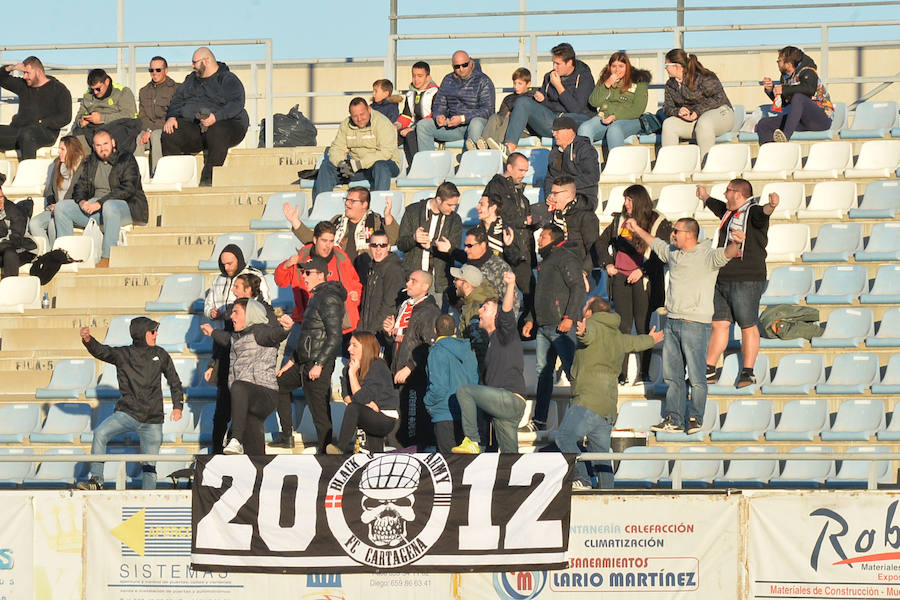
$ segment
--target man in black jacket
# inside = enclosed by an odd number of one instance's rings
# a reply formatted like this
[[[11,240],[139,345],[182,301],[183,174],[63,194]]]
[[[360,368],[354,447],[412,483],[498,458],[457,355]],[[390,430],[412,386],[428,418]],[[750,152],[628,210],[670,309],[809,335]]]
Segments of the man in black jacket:
[[[382,230],[376,230],[369,238],[369,253],[362,252],[357,258],[354,265],[360,276],[363,292],[358,331],[374,332],[383,346],[387,343],[382,330],[382,324],[387,317],[395,315],[401,299],[406,277],[399,257],[390,250],[389,236]]]
[[[0,187],[0,262],[2,269],[0,275],[4,278],[18,275],[20,264],[29,262],[34,259],[37,248],[33,240],[24,236],[28,218],[16,204],[6,199]],[[0,174],[0,186],[5,182],[5,175]]]
[[[562,176],[568,176],[574,179],[578,195],[583,196],[592,212],[598,207],[598,187],[600,172],[598,153],[588,137],[575,135],[578,127],[574,120],[568,117],[558,117],[553,123],[553,134],[554,142],[548,160],[548,169],[544,184],[544,193],[548,195],[556,178]]]
[[[541,225],[554,224],[562,229],[568,246],[582,260],[582,269],[586,275],[590,275],[597,262],[595,245],[600,234],[598,218],[593,210],[589,208],[584,197],[577,193],[575,180],[568,176],[560,176],[553,180],[551,190],[547,196],[546,210],[535,219],[541,221]]]
[[[424,399],[427,386],[426,366],[429,349],[434,337],[436,319],[441,312],[429,290],[432,286],[432,276],[423,270],[415,270],[406,282],[406,291],[409,298],[402,303],[396,314],[385,319],[382,325],[390,343],[390,352],[386,353],[396,385],[400,386],[400,423],[397,435],[399,442],[405,447],[415,443],[421,451],[428,444],[434,432],[425,408]]]
[[[302,385],[306,402],[314,421],[317,433],[317,453],[324,453],[325,446],[331,442],[332,428],[329,406],[331,377],[336,359],[341,349],[342,337],[341,329],[345,308],[346,291],[339,281],[326,281],[328,262],[320,256],[313,256],[304,266],[303,276],[311,295],[300,328],[297,344],[292,356],[278,371],[279,400],[277,410],[281,426],[281,437],[292,436],[291,392],[297,387]]]
[[[116,142],[108,132],[101,129],[94,134],[94,152],[85,159],[78,181],[74,183],[73,199],[60,201],[54,211],[54,221],[58,237],[73,234],[75,224],[85,227],[91,219],[97,220],[104,228],[101,258],[96,267],[109,267],[110,248],[117,244],[121,226],[133,223],[146,225],[148,218],[148,204],[142,188],[139,168],[132,153],[116,150]]]
[[[167,119],[163,127],[162,144],[163,156],[191,154],[206,150],[207,154],[201,174],[200,186],[212,186],[213,167],[224,164],[228,149],[241,142],[249,126],[249,118],[245,108],[245,91],[240,79],[230,71],[225,63],[217,61],[209,48],[201,47],[194,52],[192,59],[193,71],[176,90],[167,112]]]
[[[79,330],[83,345],[93,357],[116,366],[119,389],[122,397],[117,401],[114,413],[94,428],[91,454],[105,454],[109,440],[125,432],[137,432],[141,454],[158,454],[162,440],[162,426],[164,418],[161,375],[165,375],[170,388],[173,406],[169,419],[176,422],[182,418],[183,396],[182,385],[169,353],[156,345],[159,323],[145,317],[136,317],[130,323],[130,333],[134,343],[130,346],[110,347],[102,344],[92,337],[88,326]],[[103,490],[103,462],[92,462],[89,481],[78,483],[77,488],[84,490]],[[143,476],[142,489],[156,489],[157,474],[154,463],[142,463]]]
[[[586,296],[585,280],[577,256],[567,247],[563,232],[557,225],[547,225],[542,229],[538,242],[539,250],[542,260],[538,267],[538,276],[535,294],[535,320],[526,322],[522,333],[527,337],[536,329],[536,369],[538,377],[535,408],[533,420],[536,429],[545,429],[549,405],[553,389],[553,377],[557,356],[561,360],[564,371],[571,382],[571,371],[576,345],[574,322],[581,315]]]
[[[0,125],[0,150],[18,149],[21,153],[21,159],[34,159],[38,148],[53,145],[61,128],[67,125],[72,119],[72,99],[69,90],[55,78],[45,74],[42,62],[36,56],[30,56],[20,63],[0,68],[0,85],[18,96],[19,106],[17,114],[13,116],[9,125]],[[19,71],[24,74],[21,79],[11,76],[12,71]]]
[[[403,266],[408,276],[418,269],[431,273],[433,281],[433,294],[438,300],[447,288],[449,272],[449,255],[439,250],[435,242],[448,240],[451,249],[459,247],[462,240],[462,221],[456,211],[459,204],[460,192],[452,182],[444,182],[438,186],[435,197],[408,206],[401,221],[396,247],[403,253]]]

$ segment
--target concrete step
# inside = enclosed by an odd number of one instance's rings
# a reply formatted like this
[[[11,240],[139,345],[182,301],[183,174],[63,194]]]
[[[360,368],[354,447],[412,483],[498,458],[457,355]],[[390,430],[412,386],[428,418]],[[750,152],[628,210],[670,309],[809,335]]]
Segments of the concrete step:
[[[160,223],[166,227],[178,227],[187,228],[201,223],[203,228],[222,227],[229,229],[240,225],[249,231],[250,220],[261,218],[263,206],[252,205],[184,206],[180,206],[166,206],[162,208],[160,214],[161,218]]]
[[[10,370],[3,373],[3,384],[0,388],[0,402],[16,401],[24,399],[29,399],[34,400],[34,393],[36,388],[46,387],[50,380],[52,370],[41,370],[37,371],[25,370]]]
[[[208,258],[213,247],[212,243],[204,245],[177,245],[157,247],[157,251],[150,250],[151,246],[134,245],[124,246],[119,246],[111,248],[110,262],[112,267],[129,269],[140,268],[158,268],[183,270],[192,269],[196,270],[198,261]]]

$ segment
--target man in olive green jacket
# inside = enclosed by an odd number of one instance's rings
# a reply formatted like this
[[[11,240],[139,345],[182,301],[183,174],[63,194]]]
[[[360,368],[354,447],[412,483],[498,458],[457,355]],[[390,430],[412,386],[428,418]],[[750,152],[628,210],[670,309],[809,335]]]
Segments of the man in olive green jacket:
[[[584,319],[577,324],[576,330],[578,342],[572,369],[575,382],[572,401],[556,433],[556,443],[562,453],[580,453],[577,443],[587,436],[589,452],[609,452],[612,424],[617,411],[618,376],[625,354],[647,350],[663,339],[663,333],[653,328],[649,334],[633,336],[620,333],[619,326],[620,318],[603,298],[595,297],[589,300],[584,310]],[[591,485],[584,462],[577,462],[573,474],[573,490],[588,489]],[[594,463],[599,473],[600,488],[605,489],[613,488],[612,464],[608,461]]]

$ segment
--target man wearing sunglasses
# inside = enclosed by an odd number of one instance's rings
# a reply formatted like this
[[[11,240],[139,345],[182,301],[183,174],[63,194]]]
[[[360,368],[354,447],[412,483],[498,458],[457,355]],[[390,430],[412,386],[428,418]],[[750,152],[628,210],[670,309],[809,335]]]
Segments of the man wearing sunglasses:
[[[131,89],[124,85],[113,82],[104,69],[97,68],[90,71],[87,78],[88,88],[82,98],[82,112],[76,120],[72,133],[82,139],[88,147],[93,147],[93,135],[101,129],[108,131],[115,143],[115,147],[121,152],[135,153],[137,135],[140,130],[140,122],[134,95]]]
[[[161,135],[166,119],[166,113],[176,90],[177,85],[168,75],[167,60],[160,56],[156,56],[151,59],[149,67],[150,81],[139,90],[139,114],[142,130],[139,135],[137,143],[141,150],[150,150],[150,168],[151,176],[155,171],[156,165],[162,154]]]
[[[406,277],[399,255],[391,252],[388,234],[382,230],[377,230],[370,235],[368,243],[369,252],[360,254],[355,262],[356,269],[360,276],[363,293],[358,330],[374,332],[384,347],[387,343],[382,327],[384,320],[389,316],[395,315],[401,300]]]
[[[435,149],[435,141],[472,140],[473,143],[480,138],[488,119],[494,112],[496,98],[494,85],[489,77],[482,72],[479,65],[464,51],[460,50],[453,54],[452,61],[453,72],[444,77],[432,105],[432,118],[422,120],[416,127],[416,132],[419,151],[431,151]]]

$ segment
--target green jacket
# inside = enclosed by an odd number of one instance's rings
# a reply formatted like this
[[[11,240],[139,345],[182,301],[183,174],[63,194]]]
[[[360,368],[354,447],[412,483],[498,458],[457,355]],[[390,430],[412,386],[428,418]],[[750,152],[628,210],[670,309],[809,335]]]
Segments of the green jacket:
[[[361,128],[356,126],[349,117],[342,122],[335,138],[330,147],[329,158],[332,164],[336,165],[347,157],[358,160],[364,169],[371,168],[375,162],[382,160],[390,160],[394,162],[400,167],[402,163],[401,154],[397,144],[397,130],[388,118],[377,111],[372,110],[370,120],[366,126]]]
[[[624,91],[619,87],[607,88],[602,80],[598,82],[589,98],[589,103],[598,113],[602,113],[606,116],[615,115],[617,120],[627,120],[636,119],[645,111],[648,100],[648,85],[650,78],[648,71],[634,70],[632,85]]]
[[[585,331],[579,338],[572,368],[572,375],[575,380],[572,403],[581,405],[601,416],[612,418],[617,414],[617,377],[620,372],[624,356],[629,353],[645,350],[655,345],[651,335],[626,335],[619,332],[620,315],[610,312],[593,313],[587,320]]]
[[[128,87],[112,81],[106,98],[96,98],[89,89],[83,96],[82,101],[83,109],[81,114],[85,115],[95,112],[101,113],[102,123],[106,124],[119,119],[133,119],[138,117],[138,112],[133,93]]]

